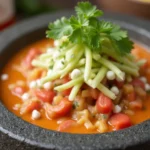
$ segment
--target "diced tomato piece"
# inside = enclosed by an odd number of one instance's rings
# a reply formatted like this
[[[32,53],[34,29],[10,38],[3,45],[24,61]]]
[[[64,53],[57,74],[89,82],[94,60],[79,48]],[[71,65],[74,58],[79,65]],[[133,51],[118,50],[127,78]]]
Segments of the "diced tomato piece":
[[[34,110],[39,110],[41,107],[41,105],[39,101],[33,101],[28,105],[27,110],[28,112],[32,112]]]
[[[126,98],[127,97],[126,99],[130,101],[134,101],[136,98],[136,93],[134,92],[127,94]]]
[[[96,102],[96,107],[98,112],[103,114],[107,114],[111,112],[113,108],[112,100],[103,94],[101,93],[99,96],[97,101]]]
[[[122,88],[124,84],[124,81],[119,81],[115,80],[115,84],[116,84],[118,88]]]
[[[70,89],[67,89],[61,92],[63,94],[61,95],[68,96],[69,96],[71,92],[72,88],[68,88]]]
[[[41,105],[39,101],[34,101],[28,100],[30,101],[26,101],[22,106],[20,112],[21,114],[28,113],[32,112],[33,110],[37,110],[41,109]]]
[[[141,100],[135,100],[137,101],[133,101],[129,103],[129,107],[132,109],[142,109],[143,105]]]
[[[38,98],[44,102],[52,103],[53,99],[55,95],[54,91],[50,90],[40,89],[36,89],[34,92],[37,98]]]
[[[92,98],[94,99],[98,99],[99,95],[99,91],[96,89],[90,88],[90,93]]]
[[[114,130],[118,130],[126,128],[131,126],[132,124],[130,118],[126,115],[122,113],[118,113],[113,115],[112,115],[110,119],[109,120],[110,126],[111,124],[114,128]]]
[[[17,96],[20,96],[25,93],[25,88],[20,86],[17,86],[12,89],[12,93]]]
[[[70,81],[70,77],[68,75],[63,78],[63,83],[66,83]]]
[[[28,69],[32,69],[32,64],[31,64],[33,59],[40,54],[41,54],[41,51],[40,50],[36,48],[32,48],[28,53],[23,61],[23,65]]]
[[[144,71],[144,73],[147,69],[149,65],[147,62],[142,66],[141,67],[140,69]]]
[[[63,98],[58,105],[51,105],[47,103],[45,105],[45,109],[48,117],[51,118],[56,118],[64,116],[71,111],[72,107],[72,102],[67,99],[68,98]]]
[[[132,80],[131,84],[136,87],[140,87],[144,89],[145,91],[145,86],[143,82],[138,78],[136,78]]]
[[[63,122],[59,125],[58,130],[59,131],[63,132],[70,128],[71,128],[71,127],[76,125],[76,122],[73,120],[67,120]]]
[[[84,83],[82,86],[82,89],[88,89],[90,87],[88,85]]]

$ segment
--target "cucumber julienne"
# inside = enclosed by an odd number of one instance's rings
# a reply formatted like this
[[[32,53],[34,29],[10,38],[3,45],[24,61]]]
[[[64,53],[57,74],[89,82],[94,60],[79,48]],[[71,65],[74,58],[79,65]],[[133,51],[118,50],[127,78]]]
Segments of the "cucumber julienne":
[[[49,72],[51,69],[51,73],[41,79],[41,84],[63,78],[64,76],[68,75],[75,69],[81,70],[81,74],[74,79],[72,79],[68,82],[62,85],[56,86],[53,90],[62,91],[72,87],[72,90],[69,96],[69,100],[74,100],[80,89],[82,85],[86,83],[92,88],[96,88],[107,96],[114,100],[116,97],[114,93],[110,91],[108,87],[101,82],[106,76],[107,71],[110,70],[114,72],[116,77],[122,81],[126,80],[124,74],[131,76],[139,76],[139,66],[145,61],[139,62],[135,62],[134,58],[130,53],[133,46],[133,42],[129,40],[129,38],[126,31],[121,30],[119,26],[99,19],[102,16],[103,12],[92,5],[88,2],[80,2],[75,8],[76,16],[72,16],[68,19],[64,17],[54,22],[49,24],[49,29],[46,33],[47,38],[53,39],[57,42],[57,46],[53,48],[51,53],[45,53],[41,55],[35,60],[33,60],[32,65],[39,67],[46,68]],[[54,56],[57,52],[57,57],[54,58]]]

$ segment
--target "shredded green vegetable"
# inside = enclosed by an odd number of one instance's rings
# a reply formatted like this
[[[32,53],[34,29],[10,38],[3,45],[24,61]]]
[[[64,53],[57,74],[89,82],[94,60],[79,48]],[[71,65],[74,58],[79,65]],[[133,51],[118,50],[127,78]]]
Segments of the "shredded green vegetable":
[[[84,80],[87,81],[89,79],[91,71],[92,63],[92,54],[91,50],[87,47],[85,49],[85,53],[86,61],[84,73]]]
[[[76,84],[72,89],[70,95],[69,96],[69,100],[73,101],[78,93],[83,83],[83,82]]]
[[[115,73],[115,77],[117,77],[123,81],[125,80],[125,74],[132,78],[132,76],[139,76],[139,67],[146,62],[143,60],[136,63],[134,58],[130,52],[133,47],[133,42],[129,40],[128,36],[126,31],[121,30],[119,26],[105,21],[101,21],[97,18],[102,15],[102,11],[98,10],[96,6],[92,6],[89,2],[80,2],[76,7],[76,11],[77,15],[72,17],[68,19],[64,17],[54,22],[49,24],[49,29],[46,34],[48,38],[51,38],[59,42],[58,46],[50,49],[50,50],[54,50],[54,53],[50,51],[40,55],[37,59],[33,60],[32,65],[36,67],[40,67],[46,69],[47,71],[51,70],[51,73],[46,75],[45,77],[41,78],[41,84],[63,78],[70,75],[74,69],[78,70],[76,73],[77,77],[72,79],[68,82],[61,85],[55,86],[54,90],[60,92],[72,88],[71,92],[69,96],[69,100],[74,100],[80,91],[83,84],[88,84],[91,88],[95,88],[113,100],[116,99],[116,95],[102,82],[106,77],[107,71],[111,71]],[[77,74],[79,70],[81,73],[79,76]]]
[[[102,57],[99,61],[99,63],[100,63],[111,70],[122,80],[124,80],[124,74],[123,73],[118,67],[111,63],[112,62],[107,59],[103,58]]]
[[[102,84],[100,83],[97,87],[100,91],[113,100],[117,99],[116,98],[115,94]]]
[[[83,77],[82,76],[76,79],[72,80],[71,81],[59,86],[55,87],[54,90],[61,91],[63,91],[70,88],[75,85],[79,83],[83,82]]]
[[[33,66],[38,67],[44,68],[47,69],[49,68],[49,64],[46,64],[38,60],[33,60],[32,63]]]
[[[98,73],[95,78],[94,78],[91,86],[94,88],[96,88],[101,81],[105,78],[106,73],[108,69],[105,67],[101,67]]]

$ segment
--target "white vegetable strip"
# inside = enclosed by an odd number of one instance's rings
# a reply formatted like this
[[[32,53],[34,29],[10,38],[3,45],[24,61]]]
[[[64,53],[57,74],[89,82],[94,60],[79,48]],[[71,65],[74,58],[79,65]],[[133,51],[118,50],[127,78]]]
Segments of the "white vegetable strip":
[[[60,68],[59,67],[57,72],[53,70],[51,74],[41,79],[41,83],[43,84],[47,82],[52,81],[59,78],[62,78],[67,75],[74,69],[76,68],[83,72],[83,77],[80,76],[62,85],[55,87],[54,89],[58,91],[62,91],[67,89],[73,87],[73,88],[69,96],[69,99],[72,100],[74,99],[81,87],[83,83],[83,82],[87,83],[90,87],[99,89],[100,91],[110,98],[114,100],[116,97],[114,93],[102,84],[100,82],[102,81],[106,74],[108,69],[114,72],[117,78],[124,80],[124,72],[130,74],[128,75],[138,76],[138,65],[135,66],[133,62],[127,56],[121,57],[118,58],[118,54],[111,52],[108,48],[107,52],[103,52],[106,54],[106,58],[100,56],[102,55],[98,54],[92,54],[92,50],[87,47],[78,45],[72,45],[70,49],[66,49],[65,52],[61,49],[58,51],[61,51],[61,55],[63,54],[64,56],[67,51],[66,59],[67,63],[65,61],[64,69]],[[44,67],[48,69],[50,65],[54,67],[52,68],[55,68],[53,63],[52,56],[47,53],[47,55],[40,56],[41,60],[37,60],[32,62],[33,64],[44,68]],[[112,58],[116,59],[118,62],[111,61],[107,59],[107,56],[112,56]],[[57,62],[61,59],[57,59],[55,64],[57,64]],[[51,62],[46,61],[51,59]],[[118,63],[120,62],[124,64],[122,64]],[[85,56],[84,58],[84,54],[85,52]]]
[[[92,54],[91,50],[87,47],[85,49],[85,53],[86,61],[84,75],[84,80],[87,81],[89,79],[91,71],[92,65]]]
[[[86,62],[85,58],[81,58],[83,59],[80,59],[77,65],[77,67],[81,67],[81,66],[85,65],[85,60]]]
[[[106,74],[107,70],[107,68],[103,66],[104,67],[101,67],[98,73],[94,79],[93,78],[92,85],[90,85],[94,88],[96,88],[101,81],[102,81]]]
[[[134,62],[136,60],[134,55],[131,53],[127,54],[126,57],[130,60]]]
[[[81,83],[79,83],[73,87],[69,96],[69,100],[73,101],[75,98],[81,87],[83,83],[82,81]]]
[[[32,63],[33,66],[38,67],[44,68],[48,69],[49,68],[49,64],[44,63],[41,61],[37,60],[33,60]]]
[[[96,76],[95,72],[96,73],[99,71],[96,69],[92,69],[91,73],[90,74],[90,78],[94,78]],[[79,68],[84,75],[84,72],[85,68],[81,67],[83,68]]]
[[[39,58],[40,60],[51,59],[52,61],[52,54],[46,53],[42,54],[41,54]]]
[[[77,59],[75,59],[67,65],[64,69],[54,73],[53,71],[51,75],[52,76],[47,76],[41,79],[41,83],[43,84],[49,81],[50,81],[54,80],[58,78],[62,78],[66,75],[69,74],[70,71],[74,68],[75,68],[76,65],[79,60],[82,56],[83,54],[83,50],[80,50],[76,58]]]
[[[142,59],[138,61],[137,64],[138,66],[142,66],[148,61],[146,59]]]
[[[80,46],[76,45],[75,46],[70,49],[70,50],[66,52],[66,61],[69,62],[73,59],[74,59],[76,52],[79,48],[79,47]]]
[[[134,68],[138,69],[138,68],[137,64],[132,62],[128,59],[124,57],[122,58],[119,57],[119,60],[122,60],[123,63],[128,66]]]
[[[64,64],[62,63],[63,62],[59,60],[55,62],[53,68],[54,72],[56,70],[59,70],[64,68]]]
[[[117,67],[121,69],[127,73],[128,73],[134,76],[139,76],[138,69],[134,68],[131,68],[125,65],[114,62],[112,63],[117,66]]]
[[[68,50],[69,52],[70,50],[71,49],[76,45],[72,44],[70,44],[66,47],[64,47],[60,49],[59,50],[62,56],[65,56]]]
[[[124,79],[123,74],[123,72],[110,61],[104,58],[102,58],[97,62],[99,62],[114,72],[115,72],[115,73],[120,79],[124,80],[123,77]]]
[[[43,84],[50,81],[54,80],[60,77],[61,75],[61,71],[57,72],[53,73],[53,71],[50,76],[43,77],[41,80],[41,84]]]
[[[102,84],[100,83],[97,87],[98,91],[99,90],[111,99],[113,100],[117,99],[116,98],[115,94]]]
[[[97,89],[103,93],[110,98],[110,99],[115,100],[116,98],[115,94],[111,91],[105,86],[103,84],[99,83],[99,86],[98,84]],[[87,83],[85,84],[89,84],[87,85],[91,86],[91,82],[93,81],[89,80],[85,82]]]
[[[81,48],[79,52],[78,50],[78,54],[75,59],[74,59],[69,63],[68,64],[66,67],[67,68],[64,68],[61,72],[61,78],[62,78],[68,74],[69,74],[69,72],[75,68],[76,68],[76,66],[79,60],[82,56],[84,51],[83,51]]]
[[[83,81],[83,77],[82,76],[78,78],[70,81],[62,85],[55,87],[54,90],[60,91],[60,92],[72,87],[79,83],[82,83]]]
[[[98,53],[93,53],[92,56],[94,60],[98,61],[101,57],[102,56]]]
[[[93,79],[95,78],[96,74],[92,72],[90,75],[90,78]],[[91,80],[91,81],[93,81]],[[92,83],[92,82],[91,83]]]
[[[131,67],[139,69],[138,68],[138,67],[136,63],[134,63],[126,57],[121,57],[115,53],[114,54],[114,50],[113,52],[111,47],[111,52],[110,49],[106,48],[108,47],[103,46],[103,53],[104,53],[118,61],[118,62],[123,63],[128,66]],[[129,54],[128,57],[131,57]]]

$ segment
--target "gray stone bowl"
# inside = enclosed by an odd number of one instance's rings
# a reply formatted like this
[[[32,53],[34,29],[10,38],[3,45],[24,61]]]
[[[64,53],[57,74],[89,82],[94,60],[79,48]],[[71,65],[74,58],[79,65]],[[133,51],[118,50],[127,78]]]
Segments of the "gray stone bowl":
[[[2,103],[0,103],[0,131],[19,141],[32,145],[36,147],[50,149],[77,150],[81,149],[82,150],[115,149],[122,149],[127,148],[132,146],[133,147],[150,141],[150,119],[142,123],[123,130],[108,133],[100,134],[76,134],[62,133],[55,131],[45,129],[31,124],[17,117],[12,113],[8,111]],[[45,31],[49,22],[53,21],[58,18],[62,16],[66,16],[67,17],[74,13],[71,11],[65,11],[52,14],[47,14],[33,18],[15,25],[7,30],[0,34],[0,61],[1,59],[0,67],[0,71],[12,56],[16,54],[19,50],[27,45],[32,43],[45,37]],[[119,15],[114,15],[106,14],[103,18],[118,24],[119,24],[124,28],[128,30],[131,38],[147,46],[150,46],[150,23],[146,21],[136,19],[132,17]]]

